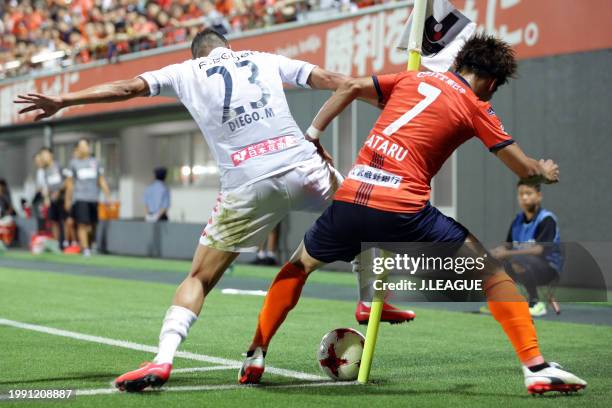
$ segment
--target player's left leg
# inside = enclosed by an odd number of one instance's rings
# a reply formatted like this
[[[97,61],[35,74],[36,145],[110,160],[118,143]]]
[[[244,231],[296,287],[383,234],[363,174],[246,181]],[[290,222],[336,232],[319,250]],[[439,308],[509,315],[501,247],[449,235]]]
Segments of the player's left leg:
[[[258,323],[255,335],[247,353],[247,357],[239,373],[239,382],[243,384],[259,383],[264,370],[264,358],[272,338],[287,316],[297,303],[306,280],[310,273],[325,264],[340,260],[348,262],[353,259],[361,250],[360,230],[358,221],[364,216],[359,212],[361,208],[356,208],[349,212],[345,205],[334,202],[323,213],[306,233],[304,239],[289,262],[283,266],[270,287],[259,315]]]
[[[270,341],[289,313],[298,303],[302,289],[309,274],[325,264],[309,255],[302,242],[290,260],[282,268],[273,281],[269,289],[260,312],[255,335],[247,352],[247,356],[239,372],[238,381],[243,384],[254,384],[259,383],[265,368],[264,360]]]

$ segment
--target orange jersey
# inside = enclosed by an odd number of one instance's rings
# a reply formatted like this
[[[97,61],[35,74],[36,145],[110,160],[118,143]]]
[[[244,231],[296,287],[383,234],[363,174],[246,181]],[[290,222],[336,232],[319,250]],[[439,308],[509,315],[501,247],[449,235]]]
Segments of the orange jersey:
[[[333,199],[387,211],[413,213],[423,208],[430,198],[430,182],[453,151],[475,134],[492,152],[513,142],[512,138],[504,131],[503,126],[489,103],[479,100],[465,80],[455,73],[419,72],[404,72],[396,74],[372,76],[381,103],[384,108],[358,155],[355,164]]]

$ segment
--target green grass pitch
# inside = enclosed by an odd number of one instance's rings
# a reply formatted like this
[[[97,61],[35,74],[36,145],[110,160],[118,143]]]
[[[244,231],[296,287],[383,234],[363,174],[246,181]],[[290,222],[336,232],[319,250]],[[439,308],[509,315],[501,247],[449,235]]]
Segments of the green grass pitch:
[[[408,324],[393,326],[382,324],[369,385],[359,385],[302,387],[314,381],[266,373],[262,387],[236,387],[236,368],[206,371],[176,372],[167,385],[168,391],[127,394],[80,395],[68,401],[20,402],[0,401],[0,406],[87,407],[164,407],[305,406],[465,407],[518,406],[543,407],[610,407],[612,399],[612,327],[543,321],[536,322],[544,354],[552,361],[558,361],[590,383],[587,389],[569,397],[558,394],[533,398],[526,394],[516,358],[500,327],[490,316],[422,308],[414,304],[418,319]],[[70,275],[48,272],[0,267],[0,318],[94,336],[156,346],[161,321],[175,290],[174,285],[129,280]],[[0,396],[12,389],[43,389],[60,388],[82,390],[108,389],[114,377],[153,357],[152,353],[13,327],[0,324]],[[274,339],[266,363],[270,366],[320,376],[315,356],[322,335],[336,327],[353,327],[365,333],[365,327],[358,327],[353,316],[355,302],[303,298]],[[263,297],[226,295],[215,290],[207,300],[202,314],[181,350],[238,361],[251,339]],[[43,262],[87,263],[111,268],[156,270],[160,273],[186,273],[189,263],[185,262],[97,256],[90,259],[46,255],[39,259]],[[238,265],[233,276],[271,280],[277,270]],[[331,285],[354,285],[352,275],[320,272],[314,281]],[[219,366],[215,363],[177,357],[174,369]],[[35,259],[26,254],[7,254],[8,259]]]

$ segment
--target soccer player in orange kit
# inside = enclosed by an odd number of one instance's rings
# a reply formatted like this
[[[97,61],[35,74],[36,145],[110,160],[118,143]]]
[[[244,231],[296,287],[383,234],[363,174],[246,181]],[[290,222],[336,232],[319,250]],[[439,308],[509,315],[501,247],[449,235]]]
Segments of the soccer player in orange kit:
[[[351,261],[361,250],[362,242],[434,242],[463,243],[474,257],[483,257],[487,251],[466,228],[453,219],[444,215],[429,203],[430,182],[446,160],[461,144],[476,135],[488,149],[519,177],[533,182],[556,183],[559,176],[558,166],[551,160],[535,160],[526,156],[505,130],[488,102],[499,87],[514,75],[517,67],[514,52],[508,44],[491,36],[480,34],[468,40],[455,59],[454,72],[406,72],[351,80],[339,88],[320,110],[307,132],[307,137],[316,138],[343,109],[357,98],[377,98],[384,109],[370,133],[351,171],[334,197],[334,201],[307,232],[302,243],[292,258],[281,270],[270,287],[260,314],[256,333],[239,374],[240,383],[258,383],[264,371],[264,358],[272,337],[291,309],[296,305],[308,275],[324,264],[340,260]],[[528,393],[553,391],[570,392],[586,387],[585,381],[564,370],[557,363],[547,363],[541,355],[535,330],[527,304],[499,262],[489,256],[480,275],[491,312],[501,325],[513,346],[521,363]]]

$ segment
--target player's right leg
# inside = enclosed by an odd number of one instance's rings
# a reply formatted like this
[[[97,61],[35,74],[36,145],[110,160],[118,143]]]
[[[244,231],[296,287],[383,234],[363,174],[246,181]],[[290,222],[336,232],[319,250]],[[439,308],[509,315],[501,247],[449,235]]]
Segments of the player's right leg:
[[[149,387],[158,387],[164,384],[169,378],[171,372],[174,356],[179,346],[187,337],[190,327],[195,323],[202,308],[206,296],[222,276],[227,267],[234,261],[238,253],[218,250],[204,245],[198,245],[193,259],[191,271],[177,289],[170,307],[166,313],[161,330],[159,340],[159,349],[154,361],[145,363],[138,369],[127,373],[115,379],[114,384],[121,391],[137,392]]]
[[[540,351],[536,331],[530,314],[528,305],[524,298],[519,292],[514,282],[506,273],[501,263],[492,256],[487,256],[486,250],[474,236],[469,233],[461,250],[463,255],[485,258],[485,266],[479,277],[483,280],[483,286],[489,308],[494,318],[499,322],[511,343],[522,365],[527,391],[531,394],[553,391],[566,392],[574,392],[586,387],[587,383],[571,373],[563,370],[558,364],[546,362]]]
[[[355,318],[360,325],[368,325],[371,309],[371,302],[363,299],[372,299],[373,295],[373,281],[378,278],[370,271],[363,269],[360,259],[363,254],[351,261],[352,271],[357,277],[359,296],[355,313]],[[411,321],[415,319],[416,315],[414,311],[401,309],[392,305],[385,299],[383,303],[383,308],[380,321],[392,324],[399,324]],[[373,249],[368,250],[373,252]]]
[[[175,353],[200,314],[205,298],[240,252],[254,252],[270,231],[286,214],[289,207],[285,191],[279,178],[272,177],[242,187],[221,193],[209,221],[204,230],[195,253],[190,273],[180,285],[175,294],[172,305],[167,311],[160,334],[159,351],[153,363],[148,363],[143,367],[123,375],[115,380],[115,384],[120,390],[139,391],[149,386],[160,386],[169,378]]]

